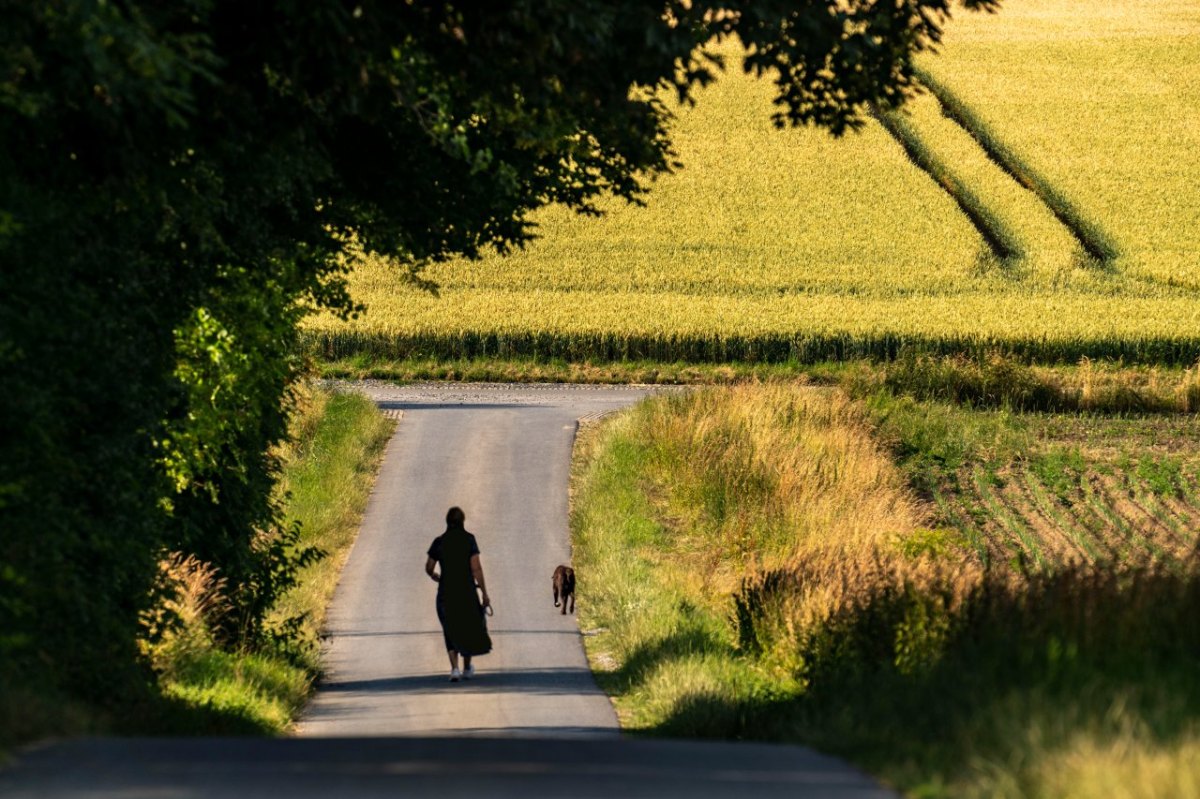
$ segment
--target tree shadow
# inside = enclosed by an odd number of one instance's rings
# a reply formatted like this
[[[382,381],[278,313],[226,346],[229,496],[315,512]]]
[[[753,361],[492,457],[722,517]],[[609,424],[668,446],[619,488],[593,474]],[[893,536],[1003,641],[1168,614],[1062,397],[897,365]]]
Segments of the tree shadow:
[[[1200,718],[1200,569],[1192,565],[1138,569],[1079,565],[1054,573],[986,581],[945,613],[945,624],[933,622],[931,595],[907,588],[868,591],[806,644],[798,644],[802,689],[773,695],[735,684],[678,700],[668,716],[645,732],[663,736],[795,742],[845,757],[906,790],[967,780],[985,763],[1020,774],[1021,765],[1083,741],[1111,742],[1136,740],[1146,747],[1168,749],[1193,737]],[[712,641],[685,635],[639,649],[637,660],[621,672],[632,686],[654,665]],[[923,655],[913,658],[914,648],[927,647]]]
[[[718,651],[732,653],[730,647],[710,631],[694,625],[689,625],[663,638],[641,644],[635,648],[617,670],[596,673],[597,683],[609,694],[622,693],[644,682],[648,676],[660,666],[692,655],[712,653]]]

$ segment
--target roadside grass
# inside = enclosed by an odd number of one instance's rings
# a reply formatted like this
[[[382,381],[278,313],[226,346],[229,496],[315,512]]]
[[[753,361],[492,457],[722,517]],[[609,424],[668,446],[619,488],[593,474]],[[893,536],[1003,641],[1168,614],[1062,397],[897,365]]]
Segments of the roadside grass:
[[[18,745],[50,737],[87,734],[272,735],[285,731],[307,698],[318,671],[317,633],[329,598],[353,538],[392,424],[364,397],[315,391],[302,396],[293,424],[294,441],[283,454],[284,472],[280,490],[287,493],[287,517],[302,524],[302,542],[322,547],[329,555],[302,573],[300,584],[282,600],[276,612],[276,623],[303,616],[301,628],[309,644],[300,648],[228,651],[216,644],[206,625],[205,616],[223,601],[221,577],[205,564],[176,555],[164,559],[164,579],[176,588],[157,618],[146,620],[152,627],[173,616],[179,623],[162,627],[164,636],[144,646],[155,672],[145,684],[120,691],[121,696],[139,697],[119,707],[71,702],[55,692],[49,680],[0,680],[0,757]]]
[[[277,622],[302,616],[304,636],[315,642],[324,626],[324,616],[357,533],[387,443],[396,424],[382,415],[371,401],[361,395],[314,390],[310,395],[310,407],[302,418],[301,431],[285,454],[285,467],[279,490],[287,494],[287,519],[301,523],[301,545],[317,545],[328,554],[300,574],[298,586],[282,598],[276,609]],[[308,665],[314,672],[317,667],[314,651]]]
[[[214,645],[205,627],[205,609],[222,601],[219,574],[179,580],[182,627],[151,651],[165,695],[188,705],[207,708],[233,720],[234,730],[274,735],[286,730],[307,699],[319,670],[319,637],[325,611],[358,528],[383,450],[393,426],[365,397],[314,390],[300,396],[292,441],[281,454],[284,466],[278,490],[286,497],[286,522],[301,524],[301,546],[317,545],[326,555],[300,573],[298,585],[284,596],[273,611],[273,625],[297,624],[303,645],[259,652],[227,652]],[[192,564],[193,574],[204,572],[204,564]]]
[[[1084,513],[1078,470],[1120,472],[1123,495],[1171,496],[1170,487],[1196,483],[1185,456],[1176,464],[1155,442],[1161,434],[1172,451],[1200,452],[1192,417],[1104,417],[982,410],[877,391],[850,403],[835,390],[769,385],[702,390],[652,401],[581,433],[574,467],[572,515],[582,626],[600,631],[584,640],[600,685],[612,695],[624,728],[646,734],[798,741],[848,757],[913,796],[1200,796],[1200,690],[1193,677],[1200,660],[1200,571],[1193,543],[1161,559],[1146,548],[1114,548],[1117,558],[1060,557],[1063,532],[1048,521],[1033,526],[1023,511],[1067,493],[1074,501],[1061,507],[1063,519]],[[995,516],[1001,512],[1021,526],[1041,557],[997,557]],[[964,501],[963,470],[971,470],[997,497],[989,508]],[[1021,506],[1004,486],[1038,474],[1045,492],[1023,489]],[[1100,542],[1125,536],[1117,524],[1088,529]],[[961,530],[945,518],[946,511],[976,524]]]

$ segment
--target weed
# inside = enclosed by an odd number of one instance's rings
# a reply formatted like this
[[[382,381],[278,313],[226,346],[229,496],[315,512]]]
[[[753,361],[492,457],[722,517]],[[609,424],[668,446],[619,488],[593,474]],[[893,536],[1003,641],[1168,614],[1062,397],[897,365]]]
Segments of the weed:
[[[1171,497],[1181,497],[1183,493],[1184,478],[1182,468],[1182,459],[1175,457],[1163,456],[1158,458],[1152,457],[1144,457],[1137,462],[1136,475],[1144,481],[1151,492],[1158,496]]]

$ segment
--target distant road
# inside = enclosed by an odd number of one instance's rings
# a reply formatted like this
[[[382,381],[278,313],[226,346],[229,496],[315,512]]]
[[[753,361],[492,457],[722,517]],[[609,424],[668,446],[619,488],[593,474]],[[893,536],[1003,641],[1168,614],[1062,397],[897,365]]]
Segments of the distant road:
[[[403,411],[403,418],[389,446],[362,526],[328,615],[327,677],[300,722],[295,739],[103,739],[70,741],[34,747],[0,775],[0,798],[65,797],[77,799],[180,799],[191,797],[619,797],[829,797],[833,799],[872,799],[895,796],[850,766],[802,747],[621,738],[611,704],[591,679],[575,620],[553,609],[549,582],[555,565],[570,562],[566,495],[576,420],[625,407],[650,393],[644,388],[435,384],[401,387],[353,383],[387,410]],[[426,547],[443,528],[445,510],[453,504],[465,508],[468,529],[476,534],[496,615],[489,620],[495,652],[478,660],[479,675],[471,682],[452,684],[433,605],[436,588],[423,572]]]

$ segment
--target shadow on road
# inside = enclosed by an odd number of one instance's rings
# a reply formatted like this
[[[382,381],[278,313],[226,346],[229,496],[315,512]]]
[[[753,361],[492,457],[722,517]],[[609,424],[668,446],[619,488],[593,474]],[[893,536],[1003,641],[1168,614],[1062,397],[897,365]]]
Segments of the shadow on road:
[[[449,684],[444,673],[390,677],[368,680],[341,681],[333,680],[322,684],[321,690],[331,693],[369,693],[376,692],[392,694],[410,692],[421,693],[451,691],[470,693],[527,693],[551,695],[589,693],[597,691],[590,671],[582,668],[560,668],[556,669],[522,669],[491,672],[482,669],[474,679],[453,684]],[[313,719],[321,715],[320,709],[314,708]]]
[[[48,795],[68,799],[132,799],[136,797],[364,797],[619,797],[627,798],[683,796],[696,799],[715,797],[828,797],[832,799],[881,799],[895,795],[840,762],[799,747],[627,739],[529,738],[509,735],[505,737],[249,739],[100,739],[63,742],[27,752],[14,767],[0,773],[0,794],[13,799]]]

